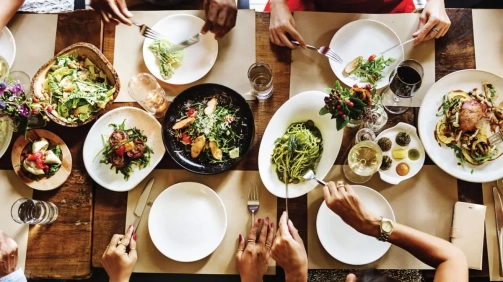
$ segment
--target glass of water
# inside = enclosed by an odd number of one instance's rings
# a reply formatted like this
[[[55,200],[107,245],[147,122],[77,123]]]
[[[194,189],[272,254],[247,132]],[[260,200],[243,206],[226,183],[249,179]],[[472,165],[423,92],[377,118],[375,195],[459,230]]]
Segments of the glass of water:
[[[267,99],[272,96],[273,92],[273,82],[272,84],[273,77],[272,70],[269,65],[264,63],[258,62],[251,65],[248,71],[248,77],[252,87],[254,96],[258,99],[261,100]]]
[[[145,73],[139,73],[131,78],[128,84],[128,89],[129,95],[145,109],[145,110],[156,118],[160,118],[164,116],[168,106],[168,100],[166,94],[164,90],[159,84],[156,79],[152,75]]]
[[[11,212],[12,219],[16,222],[22,224],[51,224],[57,219],[58,215],[58,209],[55,204],[48,202],[24,198],[21,198],[12,205]]]

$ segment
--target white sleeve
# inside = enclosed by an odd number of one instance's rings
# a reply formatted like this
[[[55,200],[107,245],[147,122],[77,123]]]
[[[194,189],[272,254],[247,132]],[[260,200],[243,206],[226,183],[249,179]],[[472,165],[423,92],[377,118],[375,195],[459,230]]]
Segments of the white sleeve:
[[[22,270],[20,268],[15,271],[5,276],[1,277],[0,278],[0,282],[27,282],[27,280]]]

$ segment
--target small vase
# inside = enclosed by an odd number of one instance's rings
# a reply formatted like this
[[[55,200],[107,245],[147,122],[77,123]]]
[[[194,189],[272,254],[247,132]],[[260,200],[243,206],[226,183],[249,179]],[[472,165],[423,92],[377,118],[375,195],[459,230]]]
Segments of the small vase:
[[[384,126],[387,122],[388,120],[388,116],[382,103],[376,103],[371,106],[371,115],[370,119],[366,121],[364,126],[370,129],[376,133],[378,133]]]
[[[347,127],[351,128],[355,128],[360,126],[363,122],[364,121],[360,120],[350,119],[347,125]]]

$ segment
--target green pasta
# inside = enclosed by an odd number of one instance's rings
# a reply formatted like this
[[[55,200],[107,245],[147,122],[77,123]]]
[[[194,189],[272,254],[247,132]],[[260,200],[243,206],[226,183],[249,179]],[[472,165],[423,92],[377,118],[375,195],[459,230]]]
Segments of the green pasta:
[[[272,163],[276,165],[275,171],[280,181],[284,182],[284,171],[286,171],[288,176],[288,182],[295,184],[304,181],[303,176],[309,169],[314,171],[320,160],[323,149],[322,142],[322,135],[318,128],[310,120],[306,122],[294,123],[289,126],[283,136],[275,141],[275,146],[272,158]]]

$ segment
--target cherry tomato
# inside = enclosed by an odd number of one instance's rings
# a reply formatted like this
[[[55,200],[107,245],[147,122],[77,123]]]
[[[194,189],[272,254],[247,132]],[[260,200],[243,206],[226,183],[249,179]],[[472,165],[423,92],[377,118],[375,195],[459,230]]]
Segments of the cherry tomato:
[[[49,113],[52,113],[53,109],[51,105],[48,105],[46,109]]]
[[[368,61],[373,61],[376,57],[376,55],[374,54],[370,56],[369,55]]]
[[[128,136],[124,131],[120,130],[116,130],[110,135],[109,140],[111,146],[116,146],[120,144],[122,142],[128,139]]]
[[[366,90],[371,91],[372,87],[370,84],[367,84],[365,87]]]
[[[190,137],[187,133],[183,133],[181,137],[182,141],[182,143],[184,143],[186,145],[190,145],[192,142]]]
[[[195,109],[191,108],[190,107],[187,113],[188,118],[189,117],[193,117],[195,114]]]
[[[145,146],[144,142],[140,139],[136,139],[135,141],[134,139],[134,145],[133,149],[127,152],[127,154],[130,158],[135,159],[136,159],[142,156],[145,150]]]
[[[123,156],[125,151],[125,145],[120,146],[117,150],[116,148],[115,153],[121,156]]]

